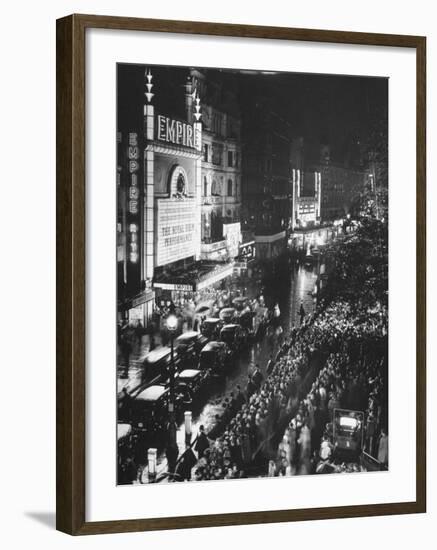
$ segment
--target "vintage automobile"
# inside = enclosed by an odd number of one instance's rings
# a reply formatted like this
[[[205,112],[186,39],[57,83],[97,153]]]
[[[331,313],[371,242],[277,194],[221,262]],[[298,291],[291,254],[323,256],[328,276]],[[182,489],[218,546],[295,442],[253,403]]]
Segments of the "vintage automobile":
[[[224,323],[220,318],[212,317],[207,317],[203,322],[200,329],[202,334],[209,339],[214,339],[219,337],[221,328],[222,328]]]
[[[169,393],[169,389],[163,385],[153,384],[144,389],[140,390],[133,398],[131,402],[131,423],[133,427],[147,431],[155,431],[160,426],[165,423],[167,416]]]
[[[199,332],[193,331],[188,331],[175,338],[174,347],[178,354],[179,369],[194,367],[197,363],[200,351],[207,342],[207,338]]]
[[[170,347],[164,347],[166,346],[154,349],[147,354],[142,365],[141,380],[142,384],[154,382],[160,383],[167,379],[170,367],[171,357],[171,351]],[[174,349],[174,355],[175,369],[176,371],[180,362],[177,349]]]
[[[245,310],[240,313],[239,322],[240,326],[247,331],[249,337],[251,338],[255,337],[255,316],[256,316],[255,312],[249,310]]]
[[[226,343],[233,352],[239,351],[241,349],[247,344],[248,337],[247,330],[243,328],[238,324],[234,323],[230,323],[225,325],[221,330],[220,335],[220,340]]]
[[[209,377],[207,372],[197,369],[185,369],[177,374],[175,378],[175,406],[177,411],[186,410],[192,406],[196,400],[200,398],[203,390],[204,390],[207,384]]]
[[[220,319],[226,324],[234,323],[238,317],[238,314],[235,308],[224,308],[220,311],[219,315]]]
[[[214,376],[221,376],[227,372],[232,364],[232,353],[227,344],[221,341],[209,341],[200,352],[199,363],[199,369],[209,371]]]
[[[335,409],[333,419],[333,441],[336,455],[344,457],[351,455],[355,457],[360,456],[363,446],[364,424],[364,412],[358,411],[339,409]]]
[[[249,304],[249,298],[240,296],[233,299],[232,304],[234,308],[238,311],[241,311],[245,309]]]

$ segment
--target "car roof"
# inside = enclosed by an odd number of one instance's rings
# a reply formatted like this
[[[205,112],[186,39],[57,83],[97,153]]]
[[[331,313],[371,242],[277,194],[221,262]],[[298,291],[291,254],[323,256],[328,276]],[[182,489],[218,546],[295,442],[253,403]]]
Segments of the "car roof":
[[[210,341],[202,348],[201,352],[206,351],[206,352],[218,350],[217,349],[223,348],[227,345],[223,342],[215,341]]]
[[[199,336],[200,333],[196,331],[188,331],[184,333],[183,333],[180,335],[175,339],[175,343],[179,343],[183,342],[187,340],[193,339]]]
[[[136,399],[150,402],[154,402],[160,399],[163,395],[169,391],[168,389],[163,386],[157,385],[152,385],[145,389],[137,395]]]
[[[118,423],[117,426],[117,436],[118,440],[119,440],[125,437],[131,433],[132,429],[132,428],[131,424],[123,423]]]
[[[202,371],[195,369],[186,369],[177,374],[177,378],[180,379],[187,379],[196,377]]]
[[[234,329],[240,327],[240,325],[238,324],[227,324],[222,328],[222,332],[224,330],[230,329]]]
[[[149,362],[149,363],[153,363],[158,361],[167,355],[168,355],[172,352],[171,351],[169,347],[164,346],[155,349],[151,351],[146,355],[145,360]]]

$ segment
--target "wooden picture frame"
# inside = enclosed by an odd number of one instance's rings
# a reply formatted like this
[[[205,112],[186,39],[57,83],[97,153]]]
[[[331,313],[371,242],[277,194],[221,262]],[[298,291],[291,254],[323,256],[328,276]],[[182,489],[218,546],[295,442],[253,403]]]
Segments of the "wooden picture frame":
[[[86,15],[71,15],[57,21],[57,289],[57,529],[71,535],[127,532],[136,531],[281,522],[426,512],[426,304],[426,229],[426,41],[425,37],[257,26]],[[416,498],[410,502],[238,513],[96,522],[86,522],[86,499],[85,444],[86,411],[85,402],[85,266],[86,237],[85,228],[85,31],[90,28],[202,35],[316,42],[337,44],[372,45],[412,49],[416,51],[417,119],[416,145],[417,239],[417,296],[416,423]]]

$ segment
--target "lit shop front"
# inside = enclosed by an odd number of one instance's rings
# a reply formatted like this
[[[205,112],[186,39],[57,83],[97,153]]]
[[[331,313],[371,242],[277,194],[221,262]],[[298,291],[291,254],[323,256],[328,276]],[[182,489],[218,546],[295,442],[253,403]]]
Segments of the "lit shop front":
[[[154,282],[154,287],[156,290],[156,301],[159,306],[174,304],[178,306],[183,306],[189,299],[197,303],[207,301],[213,291],[219,288],[224,281],[232,276],[234,267],[232,263],[221,263],[199,262],[191,265],[187,271],[179,273],[171,273]]]

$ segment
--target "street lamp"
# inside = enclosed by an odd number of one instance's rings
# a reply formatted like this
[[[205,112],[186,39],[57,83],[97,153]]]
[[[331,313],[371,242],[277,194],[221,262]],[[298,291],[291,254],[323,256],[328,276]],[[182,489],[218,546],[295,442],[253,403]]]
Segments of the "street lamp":
[[[168,438],[168,451],[167,453],[168,457],[175,455],[177,458],[177,444],[176,433],[175,410],[175,374],[174,351],[174,337],[178,324],[178,318],[172,313],[166,318],[166,326],[170,333],[171,357],[169,374],[170,390],[170,396],[168,406],[169,419]],[[169,462],[169,471],[172,465]]]

